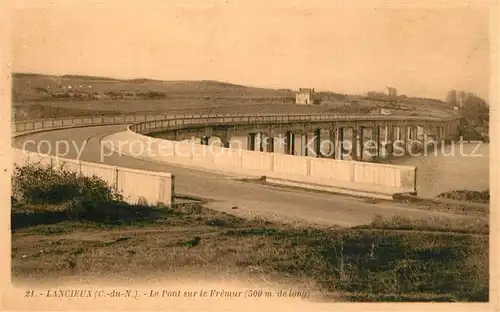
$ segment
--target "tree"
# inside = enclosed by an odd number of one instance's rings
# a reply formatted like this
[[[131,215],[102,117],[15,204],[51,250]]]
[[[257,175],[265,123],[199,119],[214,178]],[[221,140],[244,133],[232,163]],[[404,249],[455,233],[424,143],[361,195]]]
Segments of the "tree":
[[[446,103],[450,105],[451,106],[457,106],[457,94],[456,90],[452,89],[448,92],[446,99]]]
[[[476,131],[480,134],[487,140],[489,135],[489,106],[485,100],[478,96],[472,93],[465,93],[465,97],[463,106],[460,110],[461,115],[467,119],[470,124],[474,127]]]
[[[489,119],[489,107],[485,100],[476,95],[472,93],[466,93],[462,110],[462,114],[470,118],[473,118],[485,121]]]

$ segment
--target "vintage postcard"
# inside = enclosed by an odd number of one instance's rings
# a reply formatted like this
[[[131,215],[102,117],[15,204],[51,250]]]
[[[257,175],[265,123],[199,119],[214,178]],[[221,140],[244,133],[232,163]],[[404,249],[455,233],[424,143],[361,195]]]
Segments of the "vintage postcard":
[[[2,3],[1,85],[2,115],[2,238],[2,309],[9,311],[60,310],[271,311],[424,310],[499,311],[498,296],[498,161],[493,153],[498,150],[498,4],[494,1],[409,2],[403,1],[178,1],[18,1]]]

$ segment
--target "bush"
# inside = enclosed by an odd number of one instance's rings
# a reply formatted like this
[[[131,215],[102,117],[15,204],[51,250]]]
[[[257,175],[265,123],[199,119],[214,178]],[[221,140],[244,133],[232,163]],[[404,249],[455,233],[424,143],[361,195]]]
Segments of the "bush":
[[[487,190],[481,191],[460,190],[456,190],[439,194],[438,197],[456,200],[469,201],[480,203],[489,203],[490,201],[490,193],[488,188]]]
[[[99,177],[95,176],[89,177],[66,170],[53,168],[49,165],[43,165],[38,163],[21,166],[16,166],[12,175],[13,197],[18,201],[33,204],[43,204],[78,203],[91,201],[98,203],[103,203],[116,201],[122,199],[120,194]]]

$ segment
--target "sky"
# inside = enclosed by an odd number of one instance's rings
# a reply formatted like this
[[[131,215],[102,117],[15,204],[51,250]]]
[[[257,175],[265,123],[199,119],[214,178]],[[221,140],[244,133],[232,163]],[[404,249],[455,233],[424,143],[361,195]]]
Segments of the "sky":
[[[297,89],[302,87],[346,93],[357,94],[392,86],[401,94],[444,99],[449,88],[470,91],[488,99],[490,61],[489,52],[489,12],[483,9],[422,9],[366,8],[343,6],[316,7],[312,6],[240,5],[230,2],[213,2],[205,5],[193,4],[157,8],[145,6],[130,8],[124,7],[68,7],[16,9],[11,16],[12,52],[12,71],[17,72],[31,72],[53,74],[80,74],[126,78],[152,78],[166,80],[217,80],[260,87]]]

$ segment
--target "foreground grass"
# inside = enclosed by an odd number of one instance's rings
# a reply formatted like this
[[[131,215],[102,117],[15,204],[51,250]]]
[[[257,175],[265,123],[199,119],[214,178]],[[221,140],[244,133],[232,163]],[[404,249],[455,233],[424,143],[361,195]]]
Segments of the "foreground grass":
[[[15,168],[12,178],[11,217],[12,241],[12,274],[14,278],[47,279],[79,275],[106,277],[111,276],[134,276],[158,273],[165,275],[188,272],[208,272],[212,275],[247,275],[290,280],[297,284],[314,286],[327,295],[341,296],[344,301],[488,301],[488,224],[486,218],[472,218],[466,223],[450,223],[445,220],[426,220],[419,222],[398,218],[387,220],[377,218],[369,225],[349,229],[286,225],[259,220],[248,220],[204,208],[200,203],[184,203],[171,208],[132,206],[121,202],[121,195],[96,176],[88,177],[69,171],[39,164],[32,164]]]
[[[246,220],[206,209],[198,204],[185,204],[173,209],[160,209],[115,203],[101,206],[90,206],[77,216],[62,205],[31,205],[14,203],[12,210],[12,273],[14,277],[55,277],[79,274],[104,276],[138,274],[156,271],[164,273],[195,270],[209,271],[215,274],[230,273],[263,274],[269,276],[282,276],[300,282],[309,281],[317,286],[325,293],[341,293],[343,300],[362,301],[488,301],[488,235],[470,232],[464,233],[426,230],[413,231],[398,225],[402,221],[382,222],[378,219],[372,225],[354,229],[328,229],[300,228],[258,220]]]

